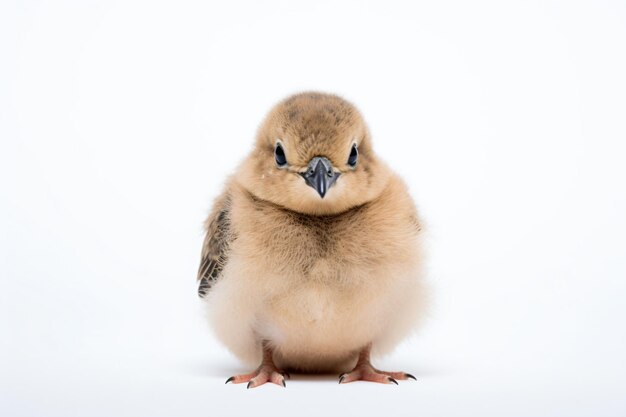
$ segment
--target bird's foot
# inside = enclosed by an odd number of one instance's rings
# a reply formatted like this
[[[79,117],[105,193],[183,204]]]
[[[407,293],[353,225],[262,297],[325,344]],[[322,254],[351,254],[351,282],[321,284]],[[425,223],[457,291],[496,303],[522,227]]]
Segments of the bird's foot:
[[[287,372],[279,370],[272,364],[262,364],[253,372],[246,374],[232,376],[226,380],[226,383],[231,382],[235,384],[248,382],[247,388],[254,388],[269,382],[285,387],[286,387],[285,378],[289,378],[289,374]]]
[[[413,375],[403,372],[389,372],[377,370],[369,364],[358,364],[351,372],[345,373],[339,376],[339,384],[357,381],[367,381],[390,384],[391,383],[398,384],[398,380],[416,379]]]
[[[393,383],[398,384],[398,380],[416,379],[413,375],[403,372],[388,372],[375,369],[370,362],[370,357],[371,345],[368,345],[360,351],[357,363],[355,367],[352,371],[343,374],[339,376],[339,384],[356,381],[368,381],[382,383]]]
[[[226,380],[226,384],[230,382],[237,384],[247,382],[247,388],[254,388],[269,382],[286,387],[285,378],[289,378],[289,374],[286,372],[278,369],[273,362],[273,353],[272,349],[266,341],[263,341],[263,359],[260,366],[254,371],[248,374],[232,376]]]

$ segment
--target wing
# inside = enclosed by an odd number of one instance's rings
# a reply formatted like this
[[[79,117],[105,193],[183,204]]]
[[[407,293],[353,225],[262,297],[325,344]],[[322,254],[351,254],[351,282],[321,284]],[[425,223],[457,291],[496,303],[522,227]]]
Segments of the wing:
[[[211,213],[204,224],[207,231],[203,245],[200,264],[197,277],[198,281],[198,295],[204,298],[212,286],[219,278],[227,259],[228,248],[233,238],[230,222],[230,198],[227,194],[223,194],[216,202]]]

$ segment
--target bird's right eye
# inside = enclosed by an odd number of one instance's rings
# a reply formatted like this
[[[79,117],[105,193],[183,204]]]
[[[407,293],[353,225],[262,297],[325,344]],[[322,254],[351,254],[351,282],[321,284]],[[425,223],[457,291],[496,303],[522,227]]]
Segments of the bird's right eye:
[[[287,162],[286,157],[283,148],[280,143],[277,143],[275,149],[275,158],[276,164],[280,167],[286,166]]]

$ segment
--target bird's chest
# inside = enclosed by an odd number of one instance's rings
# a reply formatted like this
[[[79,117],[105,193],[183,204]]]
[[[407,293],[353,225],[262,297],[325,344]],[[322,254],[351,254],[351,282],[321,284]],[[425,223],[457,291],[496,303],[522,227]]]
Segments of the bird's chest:
[[[282,275],[298,281],[311,279],[317,282],[322,281],[334,282],[345,278],[354,267],[356,257],[365,262],[368,257],[367,247],[369,243],[365,237],[350,233],[343,218],[319,218],[290,214],[278,219],[269,216],[259,218],[255,227],[263,232],[255,234],[253,246],[262,248],[263,255],[272,259],[272,272],[280,271]]]
[[[241,233],[238,239],[236,252],[245,259],[247,276],[242,278],[248,280],[260,302],[255,317],[255,332],[288,350],[291,345],[295,351],[305,345],[318,352],[340,346],[342,350],[366,343],[388,309],[388,298],[385,293],[390,286],[389,265],[395,265],[393,257],[381,257],[379,240],[371,238],[375,223],[368,229],[356,226],[368,223],[355,216],[340,218],[314,218],[293,215],[279,219],[270,212],[265,216],[259,216],[245,234]],[[390,254],[398,251],[390,248]]]

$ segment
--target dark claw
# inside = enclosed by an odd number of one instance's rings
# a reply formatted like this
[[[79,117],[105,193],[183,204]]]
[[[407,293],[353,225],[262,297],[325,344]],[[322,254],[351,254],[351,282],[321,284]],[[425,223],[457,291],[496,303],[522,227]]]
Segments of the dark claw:
[[[284,379],[283,379],[282,383],[283,387],[286,387],[286,383]]]
[[[339,377],[340,379],[346,376],[348,374],[346,373],[342,373]]]
[[[345,374],[344,374],[340,376],[338,384],[339,383],[340,385],[343,381],[345,377]]]
[[[411,379],[416,380],[416,377],[411,374],[407,373],[405,373],[405,375],[406,377]]]
[[[393,378],[392,377],[388,377],[388,380],[393,383],[397,385],[398,385],[398,382]]]
[[[232,376],[230,377],[226,380],[225,384],[227,384],[235,379],[235,378],[236,377]]]
[[[252,381],[249,381],[247,385],[247,389],[249,389],[251,387],[252,383]]]

